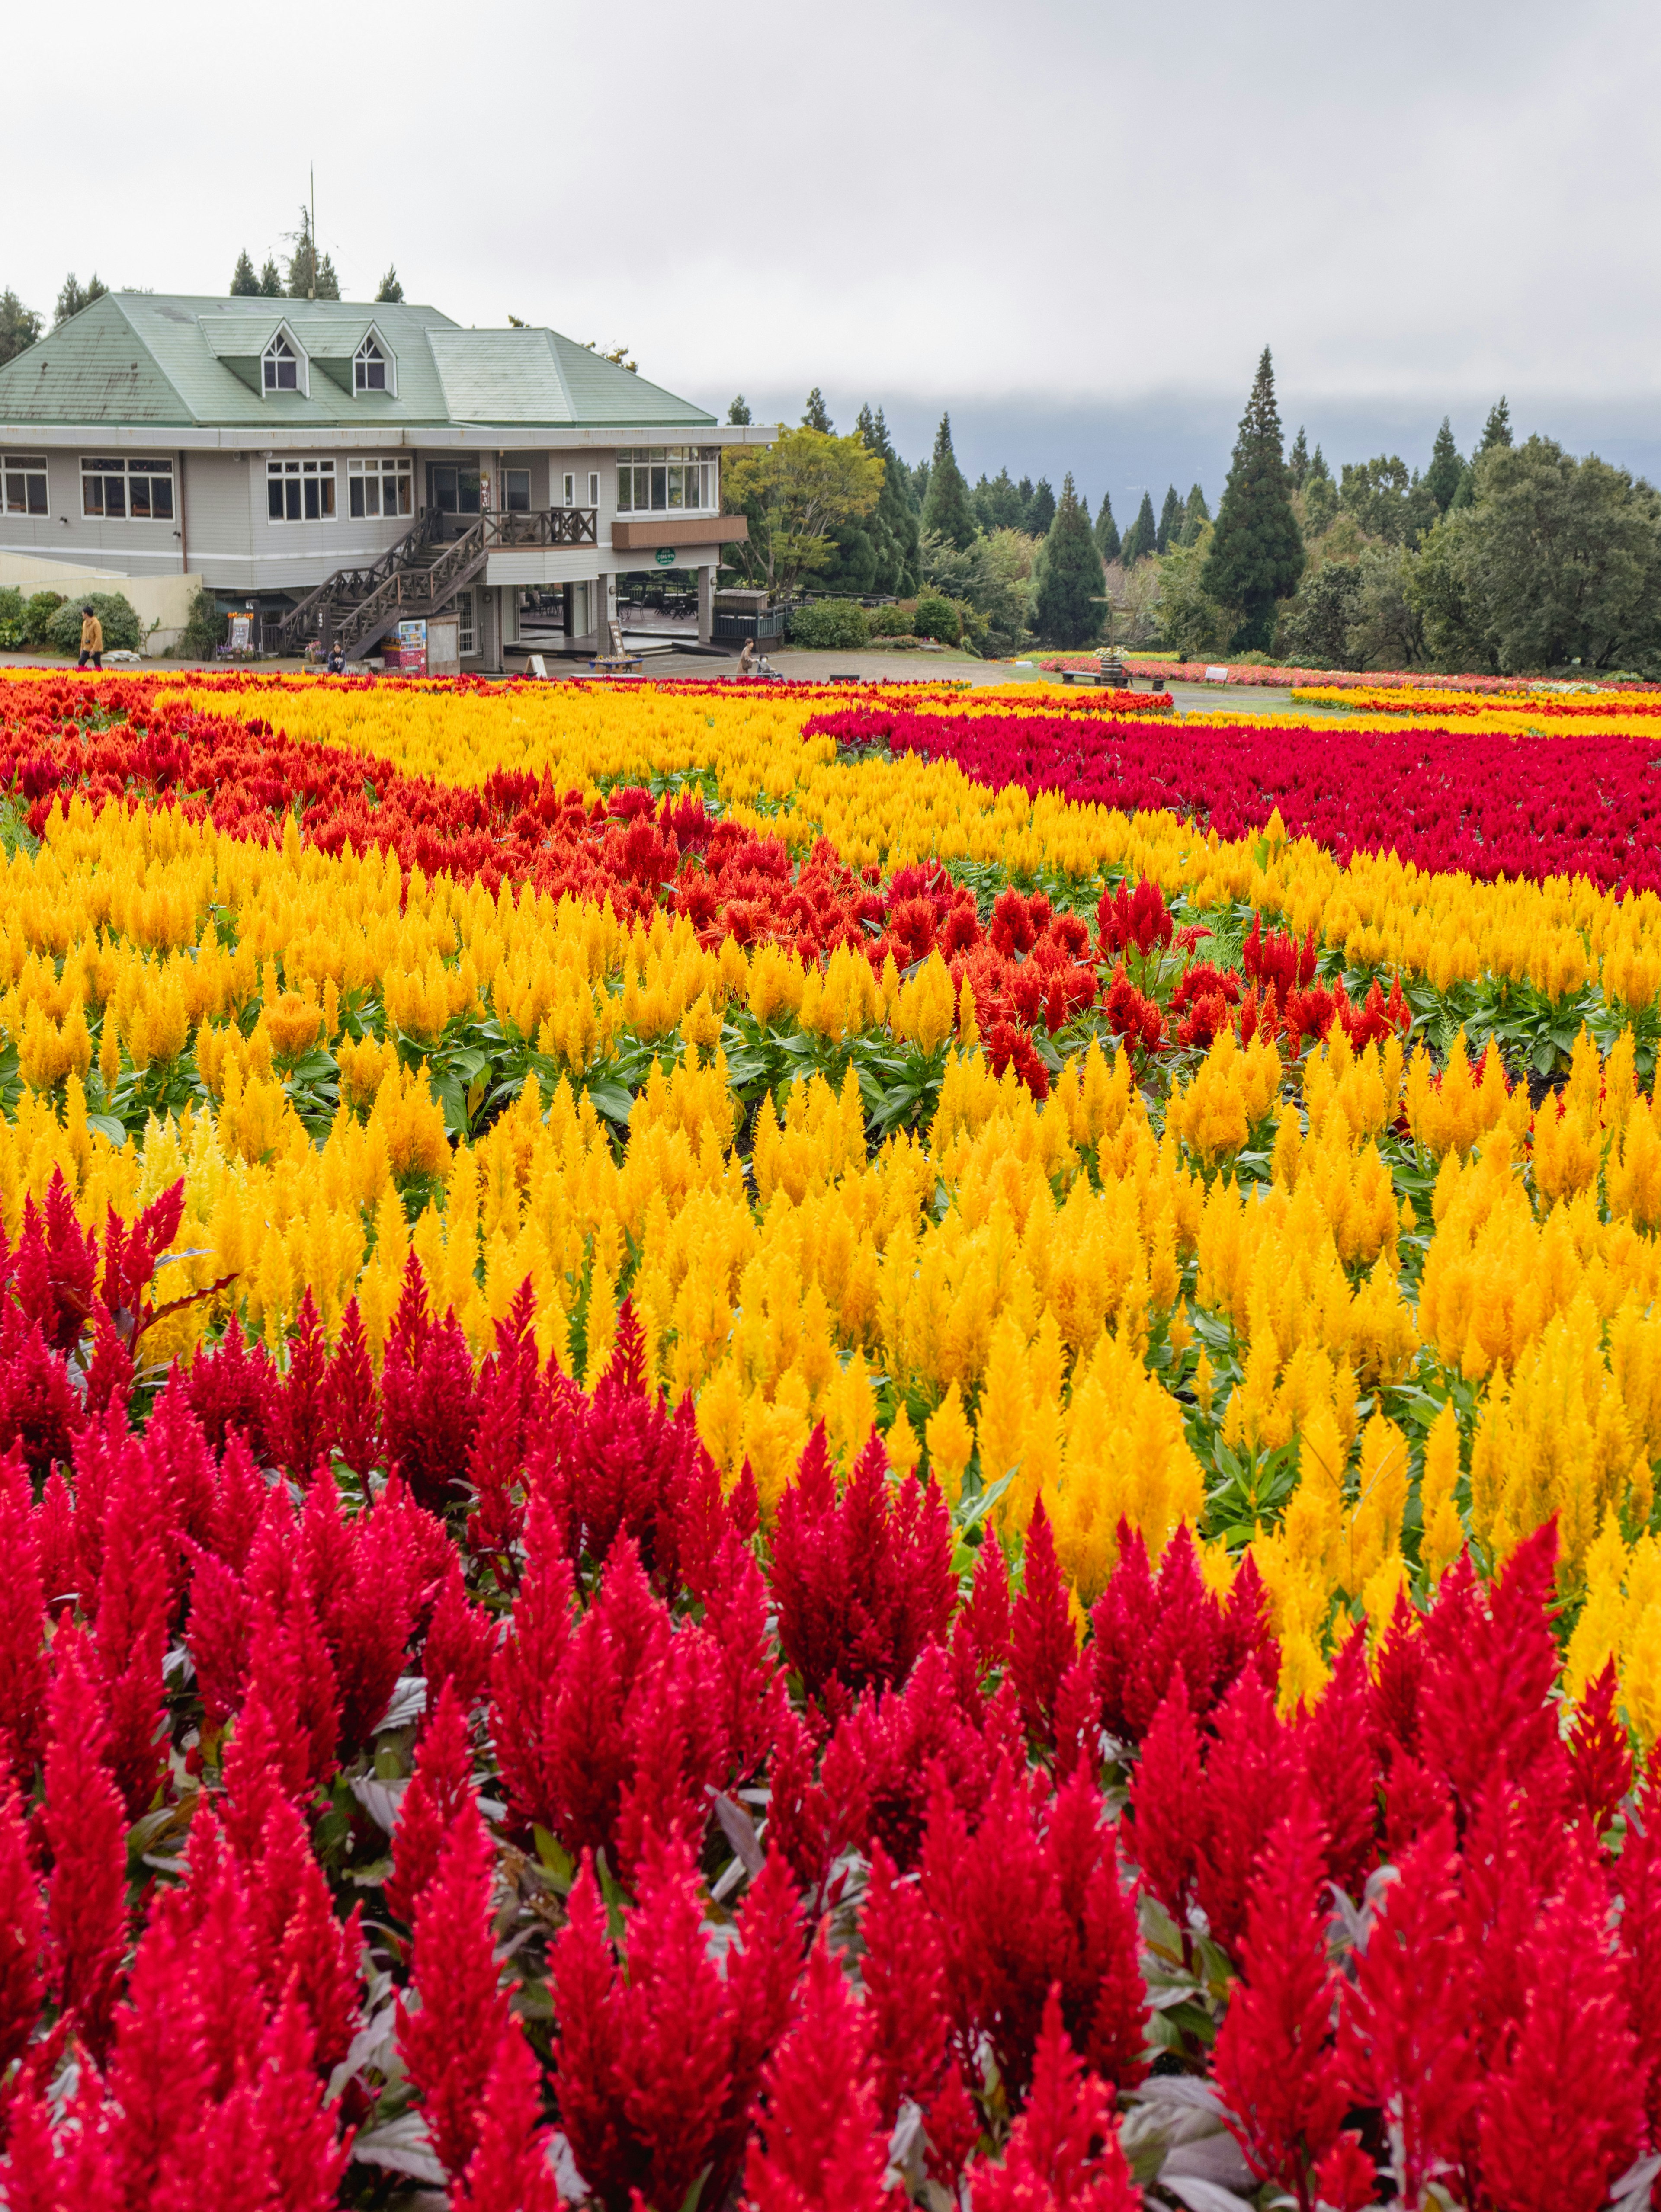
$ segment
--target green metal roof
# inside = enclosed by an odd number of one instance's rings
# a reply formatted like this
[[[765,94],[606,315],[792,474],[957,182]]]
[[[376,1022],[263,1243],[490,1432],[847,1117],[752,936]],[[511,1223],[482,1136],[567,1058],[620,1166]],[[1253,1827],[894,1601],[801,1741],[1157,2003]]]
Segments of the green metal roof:
[[[657,425],[690,428],[714,424],[715,416],[551,330],[467,331],[429,307],[110,292],[0,370],[0,421],[9,424],[165,425],[250,428],[313,426],[542,425],[577,428]],[[318,360],[349,359],[372,321],[396,359],[397,393],[354,392],[331,375],[312,376],[310,392],[263,393],[247,371],[281,321]]]

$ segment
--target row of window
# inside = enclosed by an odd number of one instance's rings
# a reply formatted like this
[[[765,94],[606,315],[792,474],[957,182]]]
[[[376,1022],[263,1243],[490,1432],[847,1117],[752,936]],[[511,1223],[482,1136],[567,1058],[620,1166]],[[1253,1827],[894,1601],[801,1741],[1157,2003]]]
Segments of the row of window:
[[[717,464],[713,459],[689,459],[692,448],[658,448],[645,458],[626,452],[619,456],[618,512],[712,511],[718,496]],[[81,459],[83,516],[172,521],[174,513],[172,462],[164,459],[90,457]],[[267,464],[268,519],[274,522],[331,520],[338,515],[335,459],[274,459]],[[353,519],[411,516],[414,510],[414,467],[407,456],[347,460],[348,509]],[[0,459],[0,510],[8,514],[45,516],[50,512],[46,457],[15,454]],[[477,516],[492,496],[490,474],[465,465],[432,465],[429,473],[431,502],[444,514]],[[600,473],[566,470],[555,477],[563,507],[599,506]],[[500,499],[506,512],[531,510],[531,470],[509,467],[501,470]]]
[[[300,358],[281,331],[275,336],[262,355],[262,386],[266,393],[304,391]],[[387,358],[373,337],[366,337],[353,357],[353,383],[355,392],[385,392],[392,388],[389,380]]]
[[[267,465],[269,520],[275,522],[328,520],[336,516],[336,463],[332,459],[271,460]],[[349,459],[347,471],[349,511],[352,518],[408,516],[413,514],[413,470],[408,458]]]
[[[621,450],[618,454],[618,512],[621,514],[678,511],[712,512],[718,501],[718,448],[685,446]]]

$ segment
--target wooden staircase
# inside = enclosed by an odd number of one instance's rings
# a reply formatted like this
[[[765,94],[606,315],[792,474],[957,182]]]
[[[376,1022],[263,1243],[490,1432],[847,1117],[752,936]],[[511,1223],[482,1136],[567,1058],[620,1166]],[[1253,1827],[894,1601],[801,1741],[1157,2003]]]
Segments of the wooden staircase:
[[[439,535],[445,518],[429,510],[410,532],[369,568],[356,568],[338,570],[292,609],[279,628],[279,650],[293,653],[316,638],[326,655],[339,645],[348,662],[362,659],[400,620],[428,617],[440,611],[482,573],[490,555],[484,517],[447,540]]]
[[[316,639],[326,655],[338,643],[348,662],[363,659],[399,620],[429,617],[449,605],[458,592],[481,576],[492,550],[598,544],[598,510],[575,507],[484,514],[447,538],[445,530],[457,527],[457,518],[429,508],[410,532],[371,566],[339,569],[297,603],[283,619],[278,631],[279,651],[294,654]]]

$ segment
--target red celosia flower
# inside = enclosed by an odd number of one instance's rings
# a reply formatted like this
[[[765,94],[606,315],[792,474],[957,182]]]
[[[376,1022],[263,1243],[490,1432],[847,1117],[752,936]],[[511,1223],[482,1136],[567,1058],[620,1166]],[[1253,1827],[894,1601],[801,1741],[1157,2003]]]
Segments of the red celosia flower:
[[[454,2200],[459,2212],[557,2212],[561,2198],[549,2165],[536,2062],[518,2021],[510,2019],[499,2039],[484,2091],[478,2144]]]
[[[1398,1879],[1386,1887],[1364,1950],[1357,1954],[1354,1983],[1345,1990],[1341,2039],[1347,2069],[1356,2096],[1382,2110],[1390,2133],[1397,2190],[1406,2205],[1419,2205],[1427,2185],[1464,2163],[1469,2124],[1481,2087],[1480,2065],[1471,2032],[1475,1967],[1461,1911],[1451,1826],[1445,1822],[1426,1835],[1403,1858]]]
[[[485,1693],[499,1638],[496,1619],[468,1600],[459,1559],[451,1557],[429,1620],[423,1651],[423,1668],[428,1686],[428,1712],[432,1714],[441,1690],[448,1686],[464,1713],[471,1713]]]
[[[839,1710],[867,1683],[903,1683],[926,1643],[944,1637],[955,1597],[949,1522],[937,1486],[909,1480],[890,1486],[885,1449],[874,1430],[837,1498],[821,1423],[802,1455],[798,1480],[780,1500],[774,1534],[772,1580],[782,1650],[808,1692]]]
[[[1273,1828],[1250,1889],[1246,1932],[1240,1948],[1242,1978],[1234,1986],[1216,2045],[1214,2073],[1232,2127],[1256,2175],[1291,2192],[1302,2212],[1312,2212],[1315,2198],[1311,2171],[1332,2149],[1348,2103],[1347,2080],[1332,2041],[1335,1985],[1317,1901],[1322,1874],[1322,1837],[1318,1816],[1305,1800]]]
[[[915,1882],[901,1881],[880,1841],[872,1845],[870,1874],[861,1918],[864,1984],[872,2041],[873,2083],[880,2123],[891,2129],[903,2097],[911,2095],[925,2109],[943,2083],[949,2063],[943,1958],[936,1926]]]
[[[28,2045],[42,2002],[41,1957],[44,1923],[41,1899],[15,1794],[8,1783],[0,1796],[0,2075],[3,2075]]]
[[[362,1905],[355,1903],[343,1923],[335,1917],[327,1882],[311,1850],[305,1826],[293,1806],[279,1799],[266,1815],[262,1852],[249,1877],[250,1917],[255,1961],[269,2005],[289,1998],[302,2008],[315,2063],[326,2072],[344,2057],[358,2024]]]
[[[1254,1669],[1243,1674],[1214,1717],[1218,1736],[1206,1762],[1206,1844],[1196,1871],[1196,1891],[1214,1939],[1232,1954],[1236,1954],[1245,1928],[1252,1872],[1269,1832],[1284,1808],[1298,1761],[1290,1730],[1278,1720],[1270,1694]]]
[[[1616,1670],[1612,1657],[1585,1692],[1569,1741],[1574,1787],[1595,1835],[1602,1838],[1610,1826],[1621,1801],[1632,1786],[1634,1768],[1631,1747],[1626,1730],[1615,1715]]]
[[[300,1483],[307,1485],[320,1463],[326,1468],[333,1428],[328,1381],[328,1352],[309,1283],[305,1286],[289,1344],[288,1370],[280,1384],[274,1382],[268,1396],[265,1425],[269,1444],[276,1462]]]
[[[273,2178],[272,2212],[328,2212],[338,2202],[338,2191],[350,2154],[350,2140],[338,2139],[333,2117],[322,2102],[322,2087],[316,2075],[311,2027],[305,2008],[294,1996],[283,1998],[263,2039],[252,2085],[253,2110]]]
[[[653,1587],[666,1598],[674,1596],[688,1568],[708,1555],[724,1519],[718,1471],[697,1434],[691,1396],[672,1415],[662,1395],[646,1386],[643,1338],[628,1300],[619,1313],[616,1350],[591,1399],[568,1386],[555,1392],[527,1467],[532,1486],[551,1507],[569,1557],[603,1564],[620,1534],[632,1538]]]
[[[760,2136],[751,2147],[745,2170],[746,2197],[756,2212],[888,2212],[904,2201],[883,2185],[887,2154],[869,2075],[868,2024],[822,1936],[809,1958],[799,2019],[765,2069]]]
[[[378,1462],[380,1447],[380,1392],[368,1352],[356,1297],[349,1301],[343,1315],[333,1359],[329,1369],[326,1397],[327,1422],[338,1453],[360,1477],[366,1477]]]
[[[1655,2002],[1655,1992],[1661,1988],[1661,1794],[1652,1776],[1646,1781],[1632,1814],[1616,1873],[1621,1900],[1621,1961],[1629,2020],[1636,2039],[1636,2071],[1646,2107],[1652,2144],[1661,2142],[1661,2006]]]
[[[975,2212],[1136,2212],[1143,2200],[1133,2185],[1119,2139],[1113,2104],[1100,2081],[1084,2070],[1065,2033],[1058,1988],[1049,1991],[1037,2045],[1031,2089],[1025,2111],[1014,2124],[1002,2166],[977,2168],[973,2185]]]
[[[1026,1535],[1022,1590],[1013,1607],[1011,1638],[1011,1670],[1028,1734],[1039,1745],[1052,1745],[1056,1701],[1063,1676],[1078,1656],[1078,1646],[1069,1615],[1068,1590],[1058,1567],[1048,1517],[1041,1499],[1035,1507]]]
[[[493,1855],[490,1839],[477,1809],[469,1804],[453,1822],[434,1877],[416,1905],[411,1986],[418,2010],[399,2000],[398,2039],[410,2079],[421,2100],[435,2154],[452,2180],[461,2178],[478,2143],[480,2105],[508,2013],[500,1989],[490,1925]]]
[[[19,1454],[15,1449],[0,1461],[0,1557],[7,1563],[0,1582],[0,1776],[9,1771],[21,1789],[29,1787],[43,1741],[47,1692],[45,1593],[28,1480]]]
[[[1340,1650],[1331,1679],[1297,1732],[1297,1748],[1309,1793],[1323,1820],[1326,1866],[1329,1878],[1348,1894],[1358,1895],[1375,1860],[1378,1809],[1378,1780],[1365,1638],[1353,1634]]]
[[[55,1984],[58,2003],[100,2057],[106,2048],[116,1978],[125,1942],[125,1818],[106,1760],[108,1732],[85,1638],[81,1631],[64,1626],[54,1643],[42,1820],[52,1861],[47,1895],[48,1922],[56,1960]]]
[[[135,1444],[124,1450],[105,1512],[94,1642],[102,1676],[111,1734],[109,1760],[131,1820],[137,1820],[150,1805],[160,1772],[162,1706],[161,1662],[167,1649],[168,1598],[167,1567],[155,1528],[155,1503],[149,1491],[143,1454]]]
[[[1644,2144],[1644,2113],[1634,2043],[1607,1930],[1606,1901],[1596,1874],[1582,1869],[1541,1915],[1524,1944],[1525,2004],[1514,2036],[1484,2086],[1480,2140],[1485,2194],[1500,2212],[1597,2212]]]
[[[1279,1651],[1271,1633],[1261,1578],[1249,1557],[1243,1565],[1224,1605],[1203,1585],[1189,1530],[1179,1528],[1165,1549],[1157,1579],[1151,1573],[1141,1532],[1123,1522],[1118,1531],[1118,1558],[1106,1589],[1092,1613],[1092,1642],[1104,1723],[1111,1734],[1131,1744],[1140,1741],[1165,1695],[1176,1668],[1185,1676],[1189,1708],[1201,1721],[1250,1665],[1270,1685],[1278,1675]]]
[[[478,1415],[472,1363],[464,1334],[453,1312],[440,1321],[429,1319],[425,1280],[413,1249],[406,1264],[403,1291],[388,1338],[380,1373],[382,1434],[388,1467],[401,1473],[417,1504],[439,1512],[459,1501]]]
[[[1199,1736],[1189,1706],[1185,1677],[1178,1668],[1145,1737],[1132,1780],[1127,1818],[1129,1841],[1146,1885],[1165,1907],[1186,1941],[1198,1867],[1206,1850],[1208,1807]]]

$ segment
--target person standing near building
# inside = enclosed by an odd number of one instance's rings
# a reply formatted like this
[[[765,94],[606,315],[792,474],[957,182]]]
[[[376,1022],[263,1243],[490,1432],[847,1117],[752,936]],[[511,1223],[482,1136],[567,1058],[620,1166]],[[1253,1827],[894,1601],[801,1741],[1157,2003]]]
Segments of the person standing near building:
[[[89,659],[95,668],[101,673],[101,656],[103,649],[103,637],[101,624],[90,603],[83,605],[78,667],[86,668]]]

